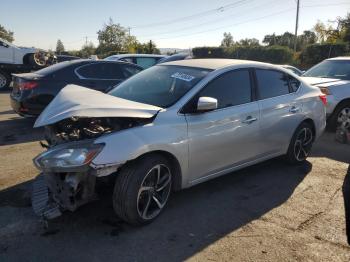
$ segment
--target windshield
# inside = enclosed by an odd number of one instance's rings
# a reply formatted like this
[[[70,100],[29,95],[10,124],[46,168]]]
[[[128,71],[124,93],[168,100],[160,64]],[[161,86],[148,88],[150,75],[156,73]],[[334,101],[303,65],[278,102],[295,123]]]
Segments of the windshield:
[[[160,65],[150,68],[135,75],[122,83],[109,92],[110,95],[142,103],[153,105],[164,108],[166,108],[174,104],[196,84],[208,74],[211,70],[206,69],[176,66],[166,65],[168,66]]]
[[[316,65],[303,74],[303,76],[310,77],[334,78],[339,79],[346,80],[350,80],[350,60],[326,60]]]

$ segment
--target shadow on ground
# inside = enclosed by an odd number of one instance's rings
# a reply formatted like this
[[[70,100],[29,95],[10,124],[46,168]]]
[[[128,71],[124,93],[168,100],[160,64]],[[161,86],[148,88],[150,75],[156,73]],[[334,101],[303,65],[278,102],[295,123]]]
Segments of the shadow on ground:
[[[336,141],[334,132],[325,132],[320,138],[314,145],[313,147],[311,156],[314,157],[322,157],[342,162],[346,163],[350,163],[350,144],[343,144],[339,142]],[[331,146],[328,145],[333,145]]]
[[[33,128],[35,120],[34,118],[13,117],[13,118],[5,120],[0,121],[0,146],[5,145],[9,145],[37,141],[43,139],[43,128]]]
[[[275,159],[207,182],[186,190],[174,193],[164,213],[152,224],[139,228],[133,228],[118,220],[113,213],[111,199],[108,193],[104,194],[100,200],[80,208],[77,212],[72,213],[66,212],[62,217],[50,222],[48,231],[38,230],[22,235],[15,240],[16,244],[12,246],[10,240],[0,254],[5,260],[10,258],[16,260],[25,257],[36,257],[39,253],[42,261],[57,260],[78,260],[101,261],[105,260],[124,261],[182,261],[190,257],[231,232],[262,216],[266,213],[287,201],[295,189],[312,169],[312,165],[308,162],[298,167],[287,165],[281,161]],[[16,207],[21,206],[28,211],[28,197],[23,190],[28,187],[29,182],[0,192],[0,206],[7,205]],[[242,237],[249,237],[249,231],[247,235],[237,236],[237,241]]]

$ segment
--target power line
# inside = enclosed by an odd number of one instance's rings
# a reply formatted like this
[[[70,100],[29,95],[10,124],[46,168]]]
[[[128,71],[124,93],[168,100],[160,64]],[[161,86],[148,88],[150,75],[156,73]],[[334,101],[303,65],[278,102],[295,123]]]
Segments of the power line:
[[[165,21],[157,22],[148,24],[138,25],[131,26],[131,29],[140,28],[153,27],[158,26],[162,26],[184,21],[188,20],[209,15],[213,13],[223,12],[238,5],[248,1],[249,0],[240,0],[229,4],[202,12],[191,15]]]
[[[255,21],[264,19],[269,17],[274,16],[285,13],[290,12],[295,10],[295,8],[290,8],[278,12],[272,13],[268,15],[262,16],[257,18],[251,19],[245,21],[223,26],[218,27],[207,30],[196,32],[188,34],[183,34],[171,37],[156,38],[152,40],[160,40],[173,39],[182,37],[186,37],[198,34],[200,34],[215,31],[225,28],[247,23]],[[330,4],[326,5],[322,5],[302,6],[299,8],[319,7],[322,7],[340,5],[348,4],[350,3],[341,2],[343,3]]]
[[[221,22],[226,18],[231,18],[234,13],[227,16],[225,16],[219,19],[212,20],[202,23],[189,26],[180,28],[175,30],[170,31],[172,32],[166,31],[164,31],[151,34],[143,35],[138,35],[138,37],[144,38],[153,36],[158,35],[171,34],[175,32],[181,32],[192,28],[196,28],[203,25]],[[269,7],[268,4],[271,4],[275,2],[282,2],[279,0],[274,0],[261,5],[255,6],[248,9],[244,10],[245,12],[251,9],[259,9],[261,7]],[[243,16],[242,15],[238,16],[233,17],[235,18]],[[239,12],[242,13],[242,11]]]

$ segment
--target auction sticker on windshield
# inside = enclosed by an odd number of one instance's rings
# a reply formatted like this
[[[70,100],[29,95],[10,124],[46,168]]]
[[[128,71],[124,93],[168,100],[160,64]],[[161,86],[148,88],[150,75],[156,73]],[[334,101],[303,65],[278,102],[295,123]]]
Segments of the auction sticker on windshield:
[[[196,77],[183,73],[177,72],[173,74],[172,73],[171,77],[185,81],[189,82],[193,80]]]

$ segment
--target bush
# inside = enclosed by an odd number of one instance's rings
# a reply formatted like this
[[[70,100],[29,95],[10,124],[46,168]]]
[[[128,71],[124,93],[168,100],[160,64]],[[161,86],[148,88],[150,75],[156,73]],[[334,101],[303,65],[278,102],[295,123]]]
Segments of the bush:
[[[347,55],[348,50],[348,46],[344,43],[338,43],[332,44],[328,43],[326,44],[315,44],[308,46],[301,52],[300,57],[300,62],[302,67],[310,67],[328,58]]]
[[[293,51],[287,47],[277,46],[272,46],[268,47],[260,46],[253,47],[247,46],[235,46],[230,48],[218,47],[198,47],[193,49],[193,54],[195,58],[229,58],[238,59],[253,60],[257,61],[274,63],[279,64],[285,64],[292,63],[293,59]]]

